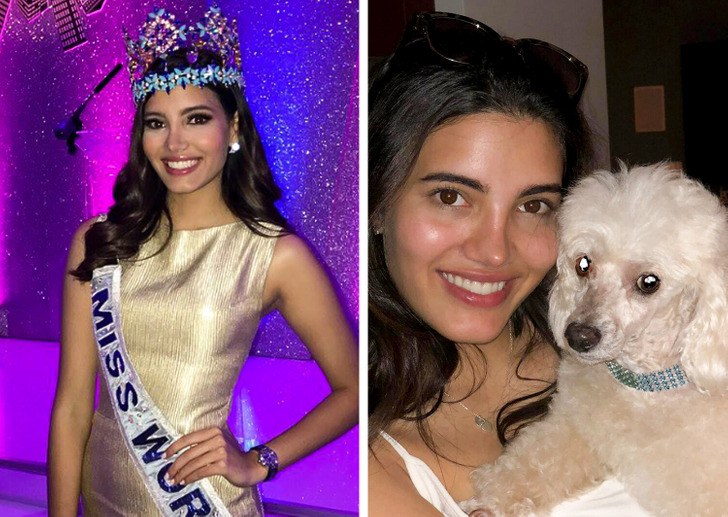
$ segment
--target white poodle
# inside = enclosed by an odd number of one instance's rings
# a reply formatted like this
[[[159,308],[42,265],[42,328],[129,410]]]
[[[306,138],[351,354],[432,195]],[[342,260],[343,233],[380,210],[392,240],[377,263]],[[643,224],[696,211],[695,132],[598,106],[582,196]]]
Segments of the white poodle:
[[[560,241],[557,279],[550,297],[550,322],[562,354],[556,393],[548,416],[523,430],[495,463],[482,466],[471,474],[477,495],[462,505],[466,511],[484,510],[483,515],[547,515],[556,504],[581,493],[608,477],[616,477],[647,512],[657,516],[728,516],[728,271],[728,220],[718,199],[697,182],[660,164],[612,173],[602,170],[580,181],[565,199],[559,214]]]

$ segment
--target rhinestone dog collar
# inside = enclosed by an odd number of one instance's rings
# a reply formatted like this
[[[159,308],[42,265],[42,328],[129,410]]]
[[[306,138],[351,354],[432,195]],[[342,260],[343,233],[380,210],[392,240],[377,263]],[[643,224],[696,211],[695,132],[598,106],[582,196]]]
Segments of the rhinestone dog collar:
[[[161,90],[168,92],[178,86],[185,87],[189,85],[200,86],[215,83],[230,87],[235,84],[243,88],[244,84],[236,23],[229,24],[217,6],[211,6],[205,14],[202,22],[190,26],[178,24],[174,15],[161,9],[148,15],[148,19],[141,28],[139,40],[135,41],[125,34],[128,54],[128,69],[131,77],[134,100],[137,104],[150,93]],[[156,59],[166,59],[169,53],[180,49],[187,49],[188,67],[168,70],[161,74],[149,73],[149,68]],[[220,57],[222,61],[222,66],[212,64],[204,67],[194,66],[200,49],[208,51]]]
[[[621,383],[631,388],[641,391],[650,392],[665,391],[678,388],[687,385],[688,381],[685,373],[682,369],[679,364],[677,364],[669,368],[653,372],[643,373],[636,373],[627,369],[615,362],[607,361],[606,364],[611,374]]]

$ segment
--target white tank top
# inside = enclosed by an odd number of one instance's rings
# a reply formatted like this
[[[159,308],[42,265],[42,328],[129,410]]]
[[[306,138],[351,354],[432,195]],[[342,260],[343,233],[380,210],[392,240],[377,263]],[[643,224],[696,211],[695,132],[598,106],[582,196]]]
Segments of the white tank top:
[[[614,479],[609,479],[590,491],[575,499],[560,504],[553,509],[550,517],[612,517],[616,516],[625,517],[650,517],[647,513],[629,496],[620,482]],[[420,459],[409,454],[403,446],[385,432],[381,432],[381,436],[390,443],[396,452],[402,457],[413,484],[420,495],[446,517],[469,517],[460,508],[438,478],[425,462]]]

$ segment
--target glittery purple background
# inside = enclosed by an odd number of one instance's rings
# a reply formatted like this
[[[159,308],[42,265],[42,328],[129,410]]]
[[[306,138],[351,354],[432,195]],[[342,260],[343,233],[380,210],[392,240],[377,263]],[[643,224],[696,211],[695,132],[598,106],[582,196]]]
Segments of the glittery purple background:
[[[60,336],[61,287],[68,246],[73,232],[83,220],[109,209],[114,178],[126,160],[133,107],[128,76],[123,69],[87,107],[81,116],[84,126],[77,155],[68,155],[65,142],[55,139],[52,129],[75,110],[116,63],[125,63],[125,49],[121,34],[122,26],[135,31],[155,7],[169,9],[180,21],[199,20],[208,5],[204,0],[156,1],[104,0],[101,10],[81,16],[88,41],[64,53],[51,7],[28,21],[19,9],[22,0],[12,0],[0,37],[0,304],[0,310],[7,311],[8,335],[16,340],[0,340],[0,410],[0,457],[43,461],[54,373],[57,367],[57,342]],[[280,208],[300,235],[307,239],[327,269],[355,326],[358,318],[358,3],[354,0],[216,1],[226,15],[237,19],[249,101],[277,181],[285,193]],[[256,343],[256,356],[247,363],[235,393],[230,424],[238,437],[253,441],[277,435],[309,411],[328,391],[324,377],[312,362],[285,360],[310,358],[309,353],[278,315],[266,318]],[[356,512],[358,500],[357,429],[282,472],[279,479],[263,487],[265,498]],[[55,0],[90,4],[93,0]],[[278,383],[271,379],[273,369],[279,377]],[[3,400],[19,402],[3,407]]]
[[[181,22],[200,18],[207,6],[205,1],[154,1],[106,0],[101,10],[84,17],[88,41],[64,53],[50,7],[29,22],[21,13],[17,1],[11,3],[0,42],[0,201],[0,307],[8,310],[9,337],[53,341],[59,339],[61,284],[68,244],[75,229],[84,219],[106,210],[112,201],[111,188],[116,174],[126,160],[133,107],[127,73],[123,69],[100,94],[90,102],[82,116],[85,131],[77,143],[82,150],[74,156],[67,154],[64,142],[53,137],[52,128],[72,112],[117,62],[125,63],[125,50],[121,34],[121,26],[136,30],[155,6],[170,9]],[[357,4],[354,0],[217,1],[224,13],[238,20],[248,98],[276,178],[285,193],[280,208],[303,237],[310,241],[340,290],[345,307],[356,321],[358,313],[358,86],[357,82],[358,28]],[[266,319],[256,345],[257,355],[308,359],[309,354],[279,315]]]

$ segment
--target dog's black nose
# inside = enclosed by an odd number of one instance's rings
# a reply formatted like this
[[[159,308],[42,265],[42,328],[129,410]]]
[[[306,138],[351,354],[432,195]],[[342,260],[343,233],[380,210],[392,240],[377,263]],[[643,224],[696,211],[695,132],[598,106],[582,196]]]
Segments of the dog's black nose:
[[[565,336],[571,348],[578,352],[586,352],[588,351],[598,344],[601,338],[601,333],[597,328],[573,322],[566,327]]]

